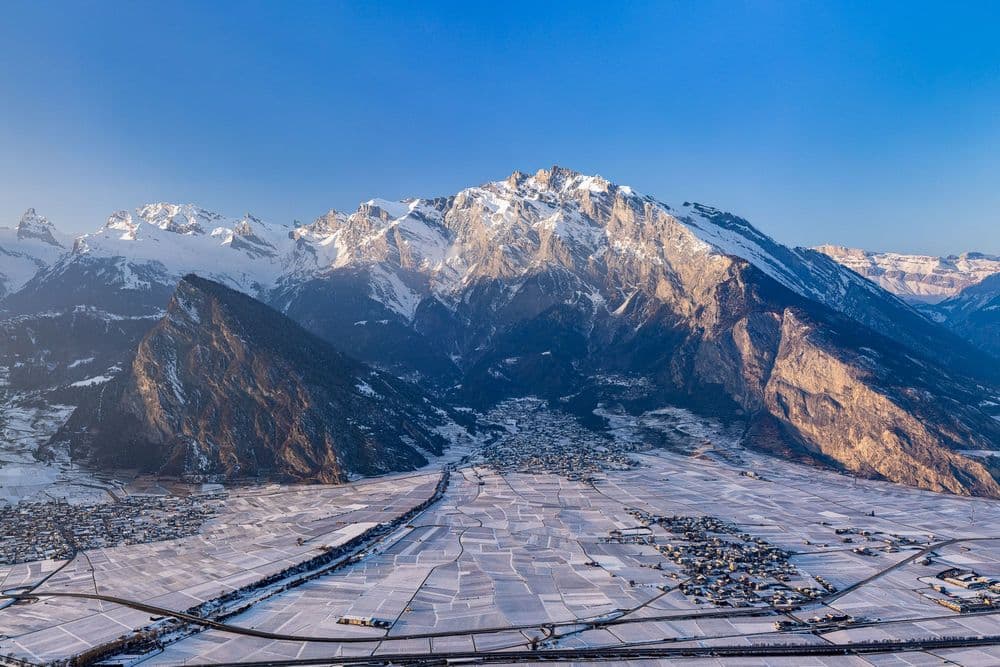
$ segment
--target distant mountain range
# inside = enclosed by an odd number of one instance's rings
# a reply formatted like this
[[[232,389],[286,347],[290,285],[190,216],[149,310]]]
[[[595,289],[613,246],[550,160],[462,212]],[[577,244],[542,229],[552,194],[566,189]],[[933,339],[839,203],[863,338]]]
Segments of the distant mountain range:
[[[827,245],[816,249],[903,299],[912,304],[933,320],[944,324],[994,356],[1000,357],[1000,277],[1000,256],[971,252],[956,256],[940,257],[891,253],[878,253]]]
[[[697,203],[668,204],[603,179],[556,167],[462,190],[453,196],[395,202],[370,200],[351,213],[330,212],[307,225],[285,228],[248,215],[232,220],[190,205],[156,204],[112,215],[103,227],[45,256],[35,248],[55,246],[32,237],[3,243],[5,255],[30,258],[40,268],[29,277],[0,265],[7,279],[4,326],[12,341],[34,341],[0,350],[12,394],[81,405],[66,429],[89,434],[100,419],[91,402],[104,381],[88,387],[83,372],[104,376],[120,411],[142,412],[126,405],[143,381],[170,385],[163,359],[201,349],[225,367],[225,350],[200,342],[207,331],[174,331],[184,292],[197,288],[209,304],[221,291],[186,275],[192,273],[249,294],[357,361],[418,385],[434,403],[483,407],[507,396],[535,394],[591,420],[599,402],[635,408],[672,403],[746,423],[746,443],[785,456],[935,490],[1000,496],[990,465],[962,451],[1000,449],[1000,423],[988,413],[1000,390],[1000,362],[986,352],[974,317],[968,326],[943,326],[951,313],[968,312],[957,304],[928,315],[859,273],[840,253],[785,247],[734,215]],[[194,428],[202,404],[181,402],[171,411],[178,419],[163,433],[163,443],[181,432],[202,446],[220,437]],[[248,470],[247,453],[234,448],[232,458],[209,456],[211,469]],[[103,453],[95,440],[86,451],[107,463],[123,463],[116,450]],[[243,342],[252,356],[263,332],[247,324]],[[412,456],[393,448],[386,467],[412,464]],[[198,390],[197,366],[182,381],[184,397]],[[220,405],[229,391],[246,399],[240,386],[218,388],[211,400]],[[173,459],[174,445],[157,448],[157,466]],[[265,468],[283,459],[270,440]],[[138,373],[135,360],[149,357],[153,369]],[[179,347],[149,347],[165,335]],[[969,309],[989,308],[990,301],[978,298]],[[246,414],[262,408],[251,401]]]
[[[868,251],[824,244],[816,249],[910,303],[935,304],[955,296],[965,289],[1000,271],[1000,257],[974,252],[944,257]]]

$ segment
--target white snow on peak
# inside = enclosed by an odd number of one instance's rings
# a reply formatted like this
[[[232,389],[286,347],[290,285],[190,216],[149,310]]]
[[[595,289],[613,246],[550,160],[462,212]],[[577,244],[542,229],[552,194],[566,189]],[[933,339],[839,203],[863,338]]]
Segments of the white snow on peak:
[[[417,200],[413,200],[412,203],[401,201],[391,201],[383,199],[371,199],[364,204],[380,209],[388,214],[389,218],[396,219],[404,217],[411,211]]]
[[[647,239],[621,236],[603,225],[613,208],[631,209],[639,225],[658,224],[670,219],[690,233],[673,235],[674,249],[688,255],[734,256],[750,263],[781,284],[798,293],[836,306],[850,288],[873,289],[870,283],[807,250],[784,247],[739,218],[707,206],[686,203],[681,206],[671,206],[595,175],[584,175],[558,166],[529,175],[516,172],[507,179],[461,190],[444,209],[429,200],[384,201],[376,198],[361,205],[358,212],[346,217],[334,233],[336,249],[334,266],[381,263],[383,271],[376,274],[374,292],[387,295],[386,303],[396,311],[410,313],[411,299],[395,295],[412,293],[411,288],[395,289],[397,279],[389,281],[386,267],[396,266],[428,275],[430,290],[443,295],[467,283],[469,272],[480,270],[491,247],[504,253],[500,268],[508,278],[511,272],[537,270],[535,249],[548,237],[557,237],[580,262],[603,258],[607,252],[622,253],[653,265],[665,264],[664,248]]]
[[[121,210],[114,213],[109,216],[104,226],[104,229],[120,233],[119,240],[135,240],[138,227],[138,223],[133,220],[131,213],[125,210]]]
[[[45,244],[58,247],[63,246],[64,238],[45,217],[37,214],[34,208],[28,208],[21,217],[16,229],[17,238],[22,241],[31,242],[36,241]]]
[[[138,217],[163,230],[184,234],[195,234],[204,233],[205,229],[217,224],[223,220],[222,216],[192,204],[161,203],[148,204],[137,209]]]
[[[66,248],[71,244],[71,239],[57,230],[46,218],[38,214],[34,208],[28,208],[21,217],[15,228],[0,227],[0,296],[17,291],[40,271],[52,265],[66,252]]]
[[[163,268],[171,280],[178,280],[188,272],[219,280],[238,289],[253,293],[263,286],[271,286],[287,270],[279,249],[291,247],[290,228],[269,224],[249,215],[233,220],[190,204],[182,205],[158,203],[141,206],[133,212],[120,211],[111,215],[104,226],[96,232],[80,236],[74,245],[73,254],[91,257],[120,257],[132,264],[155,263]]]
[[[421,300],[421,295],[404,283],[398,274],[380,265],[375,265],[371,272],[370,296],[403,317],[406,321],[411,321]]]
[[[979,253],[945,256],[912,255],[889,252],[874,252],[834,245],[823,245],[814,249],[825,254],[839,263],[875,282],[888,291],[913,302],[937,303],[956,295],[964,289],[982,281],[989,276],[1000,272],[1000,257]]]
[[[409,321],[422,299],[433,294],[445,300],[478,276],[518,278],[556,263],[569,270],[585,270],[617,256],[659,267],[669,264],[672,257],[731,256],[743,259],[791,290],[835,306],[850,288],[876,289],[871,283],[813,251],[784,247],[736,216],[697,203],[672,206],[596,175],[581,174],[558,166],[529,175],[518,172],[503,180],[465,189],[450,198],[393,200],[370,198],[349,215],[332,210],[309,224],[292,227],[267,223],[251,215],[232,219],[192,204],[154,203],[112,214],[98,231],[79,237],[73,247],[73,257],[113,258],[126,283],[142,287],[132,268],[145,264],[157,267],[153,274],[173,282],[189,272],[215,279],[252,294],[342,269],[366,269],[370,278],[370,295]],[[19,287],[47,262],[34,263],[8,282]],[[8,274],[6,259],[0,258],[0,274]],[[8,247],[0,233],[0,253]]]

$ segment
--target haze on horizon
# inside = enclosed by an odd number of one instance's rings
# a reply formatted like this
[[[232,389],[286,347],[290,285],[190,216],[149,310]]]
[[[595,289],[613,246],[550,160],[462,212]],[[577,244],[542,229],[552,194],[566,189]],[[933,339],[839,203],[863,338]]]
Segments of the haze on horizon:
[[[251,212],[271,221],[310,220],[330,208],[351,210],[363,199],[451,194],[466,186],[556,164],[603,176],[668,201],[698,200],[738,213],[785,244],[833,243],[877,250],[947,254],[973,250],[1000,254],[1000,127],[1000,42],[995,39],[996,5],[968,3],[945,12],[930,3],[743,3],[633,3],[610,12],[600,5],[505,3],[501,8],[445,3],[432,6],[250,3],[7,2],[0,32],[0,93],[0,226],[12,226],[32,206],[66,232],[81,233],[97,228],[112,211],[152,201],[192,202],[230,215]]]

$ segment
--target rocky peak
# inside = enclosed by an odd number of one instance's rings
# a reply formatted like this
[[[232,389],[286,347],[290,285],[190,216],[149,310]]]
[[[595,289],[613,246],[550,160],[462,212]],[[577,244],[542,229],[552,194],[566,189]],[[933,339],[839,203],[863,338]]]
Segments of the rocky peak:
[[[540,187],[558,191],[563,189],[566,183],[576,177],[581,176],[577,172],[554,165],[551,169],[539,169],[533,177],[534,183]]]
[[[528,175],[516,169],[505,181],[508,187],[512,189],[515,189],[521,186],[527,179]]]
[[[135,240],[139,224],[135,222],[130,212],[126,210],[121,210],[111,214],[108,218],[104,226],[105,230],[120,232],[120,238],[123,240]]]
[[[55,228],[46,218],[37,214],[34,208],[28,208],[22,216],[17,227],[17,238],[20,240],[27,240],[31,239],[40,241],[53,246],[62,247],[62,245],[56,240],[54,232]]]
[[[241,250],[251,257],[276,257],[278,252],[275,246],[260,236],[257,230],[266,227],[262,221],[248,212],[242,219],[233,226],[231,238],[229,244],[231,248]]]
[[[410,203],[415,200],[407,200],[396,202],[380,199],[372,199],[359,205],[357,212],[353,215],[386,223],[404,216],[408,214],[410,210]]]
[[[222,220],[222,216],[192,204],[153,203],[142,206],[137,211],[139,218],[163,230],[181,234],[202,234]]]
[[[351,473],[370,474],[414,468],[427,463],[422,451],[440,453],[446,442],[434,429],[454,423],[419,389],[347,357],[268,306],[215,282],[189,274],[180,281],[164,316],[141,341],[127,370],[108,385],[91,404],[80,405],[53,444],[68,443],[74,456],[108,467],[126,466],[170,474],[235,478],[253,477],[331,483],[343,482]]]
[[[331,208],[328,212],[318,217],[308,224],[301,224],[289,231],[289,238],[296,240],[311,240],[321,241],[329,237],[341,229],[343,224],[347,220],[347,216]]]
[[[317,218],[312,224],[312,228],[314,232],[319,233],[331,234],[338,230],[347,216],[339,212],[334,209],[330,209],[327,213]]]
[[[241,220],[234,225],[233,230],[233,234],[241,236],[250,236],[254,234],[253,223],[260,224],[260,220],[249,213],[247,213]]]

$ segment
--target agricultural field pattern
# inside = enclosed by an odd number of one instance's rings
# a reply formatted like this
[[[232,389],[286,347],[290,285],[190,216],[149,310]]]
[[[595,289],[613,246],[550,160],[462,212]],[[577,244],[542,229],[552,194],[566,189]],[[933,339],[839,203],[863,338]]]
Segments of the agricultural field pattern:
[[[106,513],[155,514],[171,504],[197,518],[185,534],[150,534],[149,541],[108,534],[100,546],[84,518],[96,512],[89,496],[60,498],[59,485],[77,486],[78,478],[53,478],[48,491],[55,500],[20,505],[23,512],[48,512],[64,540],[81,546],[55,558],[0,564],[5,601],[0,604],[0,653],[14,664],[52,662],[74,654],[113,664],[161,665],[290,661],[354,664],[391,659],[419,664],[432,655],[517,663],[529,652],[582,660],[598,655],[619,660],[679,657],[694,664],[800,664],[806,654],[811,664],[996,664],[1000,653],[975,641],[991,634],[1000,564],[1000,513],[991,500],[942,495],[883,482],[860,480],[741,449],[724,425],[672,407],[633,417],[609,411],[610,430],[587,430],[537,399],[517,399],[480,416],[482,436],[457,443],[420,471],[359,480],[343,485],[178,486],[169,490],[139,478],[108,489]],[[982,580],[968,588],[945,581],[963,574]],[[657,433],[671,436],[656,446],[642,445]]]

